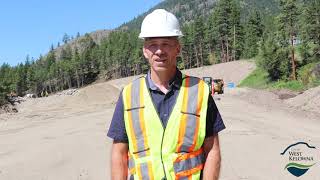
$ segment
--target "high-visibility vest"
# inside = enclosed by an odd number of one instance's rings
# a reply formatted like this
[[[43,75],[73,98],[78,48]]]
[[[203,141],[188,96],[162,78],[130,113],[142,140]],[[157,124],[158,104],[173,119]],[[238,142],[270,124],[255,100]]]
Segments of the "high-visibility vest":
[[[209,92],[209,87],[204,81],[198,78],[183,75],[182,85],[180,88],[178,97],[170,115],[166,128],[164,128],[153,102],[144,77],[137,79],[128,85],[123,90],[124,116],[126,130],[128,137],[129,144],[128,159],[128,166],[130,174],[136,179],[143,180],[156,180],[164,179],[168,180],[179,179],[191,179],[196,180],[200,179],[200,173],[204,166],[205,159],[202,146],[205,136],[207,108]]]

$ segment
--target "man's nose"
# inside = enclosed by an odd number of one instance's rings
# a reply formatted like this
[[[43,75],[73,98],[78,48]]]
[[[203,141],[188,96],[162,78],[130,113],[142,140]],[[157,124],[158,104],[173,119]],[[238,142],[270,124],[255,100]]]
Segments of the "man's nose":
[[[163,49],[161,45],[157,46],[157,47],[155,51],[155,54],[158,55],[164,54],[163,53]]]

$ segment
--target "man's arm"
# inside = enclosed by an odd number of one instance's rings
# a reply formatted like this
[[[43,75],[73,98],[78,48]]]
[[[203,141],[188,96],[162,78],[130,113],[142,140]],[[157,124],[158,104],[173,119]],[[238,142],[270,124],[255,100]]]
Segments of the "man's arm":
[[[111,167],[112,180],[126,180],[128,175],[128,144],[126,143],[117,142],[113,142],[112,148]]]
[[[218,180],[220,171],[221,158],[220,151],[219,141],[218,134],[214,134],[213,136],[207,137],[204,141],[203,147],[205,152],[206,158],[206,159],[203,171],[203,180]]]

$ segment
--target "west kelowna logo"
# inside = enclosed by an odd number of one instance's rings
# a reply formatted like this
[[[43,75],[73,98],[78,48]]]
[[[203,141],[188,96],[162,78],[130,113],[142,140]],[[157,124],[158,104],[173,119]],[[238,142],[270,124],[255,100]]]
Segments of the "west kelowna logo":
[[[316,152],[316,148],[315,146],[311,146],[307,143],[303,142],[297,142],[299,143],[292,144],[287,147],[281,154],[283,156],[288,158],[288,162],[285,166],[284,169],[285,169],[293,175],[297,177],[299,177],[305,174],[310,168],[316,164],[315,157]]]

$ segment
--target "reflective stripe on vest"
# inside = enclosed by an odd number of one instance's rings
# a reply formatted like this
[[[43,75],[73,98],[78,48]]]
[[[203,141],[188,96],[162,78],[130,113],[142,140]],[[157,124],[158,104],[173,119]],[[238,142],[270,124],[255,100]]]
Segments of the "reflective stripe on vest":
[[[152,172],[152,166],[150,162],[141,164],[136,167],[135,168],[134,160],[130,157],[129,156],[128,163],[128,167],[130,174],[133,174],[137,173],[138,177],[144,180],[153,180],[154,178]]]
[[[140,178],[138,179],[145,180],[153,180],[154,178],[152,171],[152,166],[151,162],[145,162],[147,163],[142,163],[136,167],[137,169],[137,176]]]
[[[177,149],[177,152],[191,152],[194,150],[197,138],[196,135],[198,134],[200,119],[200,112],[203,98],[203,94],[204,82],[196,78],[192,78],[186,77],[182,86],[185,87],[184,93],[183,96],[184,96],[183,101],[183,106],[181,112],[182,113],[181,120],[181,126],[179,133],[179,137]]]
[[[126,100],[128,103],[128,107],[124,110],[128,112],[130,128],[132,134],[134,153],[133,151],[133,156],[136,158],[142,157],[150,155],[148,144],[148,139],[146,135],[144,115],[144,110],[143,87],[143,83],[139,82],[131,84],[128,88],[126,92]],[[151,180],[153,179],[152,166],[150,162],[146,163],[142,163],[135,167],[134,161],[132,160],[128,162],[128,165],[130,173],[134,172],[142,179]],[[136,97],[138,98],[131,98]]]
[[[188,177],[193,174],[193,173],[203,169],[204,163],[204,155],[202,147],[201,149],[191,153],[186,153],[180,156],[175,160],[174,165],[174,169],[176,174],[176,178],[179,179],[183,178],[181,177]]]
[[[137,79],[123,89],[123,97],[125,109],[124,115],[127,133],[129,140],[129,159],[128,164],[130,173],[137,179],[160,179],[166,177],[167,180],[180,179],[200,179],[200,173],[203,168],[204,162],[204,154],[201,148],[205,135],[205,123],[207,104],[209,89],[205,89],[206,84],[198,78],[185,76],[183,79],[177,99],[177,101],[170,115],[166,129],[161,126],[161,121],[154,106],[144,78]]]
[[[143,91],[144,87],[139,87],[144,85],[139,81],[136,83],[134,83],[129,86],[126,92],[126,101],[128,102],[128,106],[127,109],[125,109],[128,113],[129,117],[130,129],[133,135],[132,138],[133,139],[134,155],[136,158],[145,156],[149,154],[148,140],[146,136],[144,117],[143,115],[144,113],[144,106]],[[136,98],[131,98],[133,97],[138,97]]]
[[[130,154],[128,154],[128,167],[130,174],[135,174],[135,165],[134,160]]]

